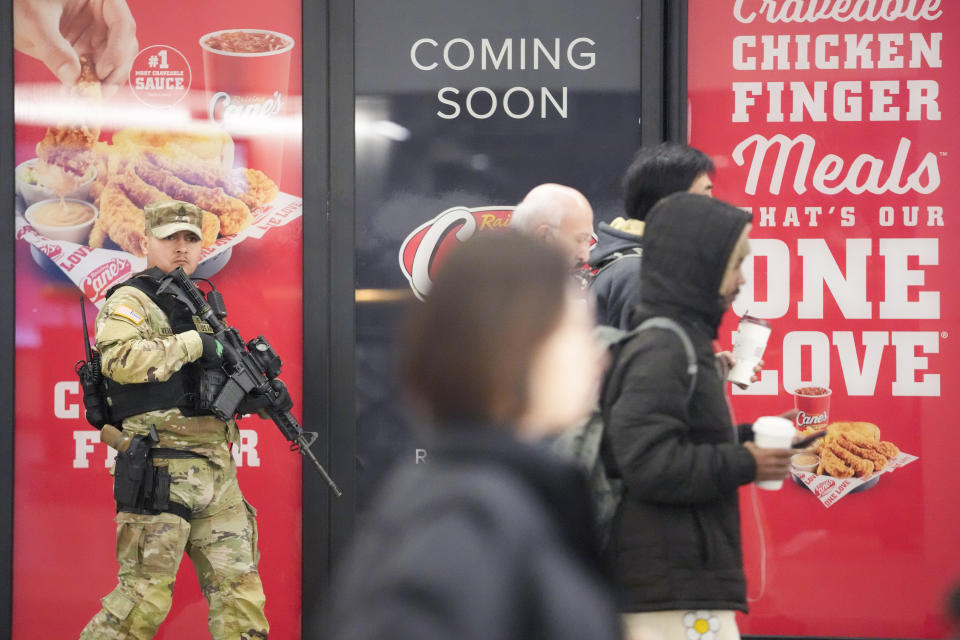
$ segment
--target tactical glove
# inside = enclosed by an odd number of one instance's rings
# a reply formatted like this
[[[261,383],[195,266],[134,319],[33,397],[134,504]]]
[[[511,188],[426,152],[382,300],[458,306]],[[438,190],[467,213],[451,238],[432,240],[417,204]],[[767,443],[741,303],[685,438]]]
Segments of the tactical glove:
[[[199,333],[203,347],[202,355],[197,359],[197,363],[206,368],[212,368],[220,366],[223,360],[223,345],[215,338],[211,335],[203,333]]]
[[[256,413],[262,418],[269,419],[269,415],[265,412],[267,408],[273,408],[282,411],[286,411],[292,408],[293,402],[285,385],[280,379],[275,379],[268,382],[274,393],[272,394],[276,396],[272,401],[266,394],[261,394],[254,391],[247,395],[241,403],[237,411],[241,415]]]

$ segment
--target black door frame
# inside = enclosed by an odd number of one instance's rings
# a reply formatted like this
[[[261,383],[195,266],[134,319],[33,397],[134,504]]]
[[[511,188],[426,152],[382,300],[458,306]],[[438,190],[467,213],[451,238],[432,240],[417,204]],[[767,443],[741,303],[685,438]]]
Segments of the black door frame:
[[[303,1],[303,32],[315,34],[303,40],[303,170],[304,226],[303,249],[304,421],[326,435],[326,465],[344,494],[335,498],[313,469],[304,464],[302,490],[302,637],[324,638],[321,621],[334,563],[348,543],[354,527],[354,510],[356,502],[354,368],[355,347],[354,274],[355,217],[354,212],[354,1]]]
[[[0,298],[3,302],[0,312],[0,353],[5,354],[0,370],[0,636],[6,630],[12,630],[13,525],[14,471],[14,393],[15,269],[13,201],[15,196],[14,177],[14,161],[13,46],[13,19],[12,1],[0,5],[0,42],[6,43],[0,49],[0,132],[0,199],[8,204],[0,212],[0,238],[4,238],[0,255],[0,272],[7,275],[0,279]]]

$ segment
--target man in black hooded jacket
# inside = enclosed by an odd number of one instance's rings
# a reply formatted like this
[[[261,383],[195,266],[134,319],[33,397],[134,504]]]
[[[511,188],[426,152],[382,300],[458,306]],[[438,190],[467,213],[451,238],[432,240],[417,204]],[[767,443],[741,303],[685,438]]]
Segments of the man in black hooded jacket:
[[[756,480],[782,479],[787,475],[791,450],[759,449],[753,443],[749,425],[733,427],[712,344],[721,321],[744,281],[740,266],[749,252],[750,215],[726,203],[700,195],[679,192],[664,199],[648,214],[640,304],[634,312],[631,327],[655,316],[667,316],[682,326],[693,343],[699,365],[691,396],[687,356],[680,340],[671,330],[647,328],[625,345],[608,382],[617,391],[607,408],[609,440],[625,490],[612,533],[610,552],[617,571],[627,625],[633,637],[683,638],[713,630],[716,640],[739,638],[733,610],[747,611],[739,525],[738,487]]]
[[[597,244],[590,250],[589,263],[593,276],[590,286],[595,302],[598,324],[628,329],[631,310],[640,300],[639,290],[645,219],[649,211],[661,198],[676,192],[687,192],[711,195],[713,186],[711,176],[715,168],[712,160],[700,150],[674,142],[664,142],[655,146],[640,147],[622,180],[625,217],[618,217],[609,223],[601,222],[597,230]]]

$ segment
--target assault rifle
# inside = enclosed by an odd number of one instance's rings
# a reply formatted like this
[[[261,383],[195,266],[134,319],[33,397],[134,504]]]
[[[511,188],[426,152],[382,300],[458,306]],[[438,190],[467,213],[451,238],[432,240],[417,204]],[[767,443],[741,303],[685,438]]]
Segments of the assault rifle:
[[[226,310],[221,296],[214,288],[205,296],[190,279],[181,267],[162,278],[158,293],[169,292],[185,303],[192,313],[210,325],[216,338],[223,346],[223,367],[227,379],[216,394],[210,408],[217,417],[225,421],[233,419],[247,396],[261,397],[266,400],[265,412],[291,444],[290,449],[310,459],[335,494],[341,496],[341,491],[310,449],[319,435],[315,432],[305,432],[290,411],[281,404],[287,394],[282,382],[276,379],[280,372],[282,361],[265,338],[261,335],[245,343],[236,328],[227,325],[224,321]]]

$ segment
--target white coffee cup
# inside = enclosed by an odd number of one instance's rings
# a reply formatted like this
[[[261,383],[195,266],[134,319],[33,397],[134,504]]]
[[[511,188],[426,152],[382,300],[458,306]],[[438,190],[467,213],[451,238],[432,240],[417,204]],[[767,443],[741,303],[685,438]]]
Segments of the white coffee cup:
[[[755,444],[761,448],[771,448],[786,449],[790,448],[796,431],[791,421],[777,416],[764,416],[757,419],[753,425],[754,439]],[[776,480],[756,481],[758,488],[769,490],[781,490],[783,479]]]
[[[769,324],[764,320],[744,315],[740,320],[734,340],[733,355],[737,363],[728,371],[727,380],[745,388],[751,384],[751,379],[754,374],[754,369],[762,358],[771,330]]]

